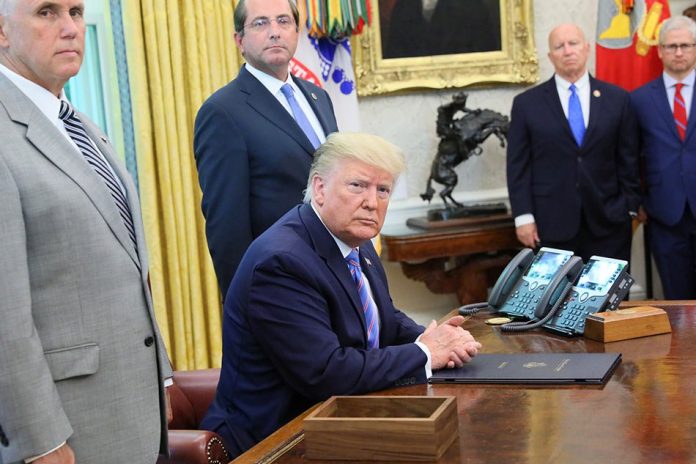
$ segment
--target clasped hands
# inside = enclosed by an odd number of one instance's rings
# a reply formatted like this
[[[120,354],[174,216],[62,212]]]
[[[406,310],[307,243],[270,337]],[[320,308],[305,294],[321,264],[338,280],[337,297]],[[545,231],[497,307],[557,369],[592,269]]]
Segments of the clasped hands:
[[[421,336],[419,341],[427,346],[431,355],[431,368],[435,370],[447,367],[448,368],[460,367],[471,360],[478,352],[482,346],[469,332],[460,327],[465,319],[461,316],[455,316],[438,326],[434,319]]]

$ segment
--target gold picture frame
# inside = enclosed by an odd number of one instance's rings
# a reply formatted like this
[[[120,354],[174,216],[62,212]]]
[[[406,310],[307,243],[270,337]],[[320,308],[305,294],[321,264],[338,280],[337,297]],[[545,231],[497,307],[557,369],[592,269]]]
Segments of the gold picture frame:
[[[392,58],[383,58],[382,35],[380,28],[380,0],[369,0],[372,13],[371,25],[353,39],[354,64],[358,94],[362,96],[386,94],[410,89],[425,88],[442,89],[488,83],[509,83],[524,84],[538,82],[539,71],[533,31],[532,0],[500,0],[500,49],[493,51]]]

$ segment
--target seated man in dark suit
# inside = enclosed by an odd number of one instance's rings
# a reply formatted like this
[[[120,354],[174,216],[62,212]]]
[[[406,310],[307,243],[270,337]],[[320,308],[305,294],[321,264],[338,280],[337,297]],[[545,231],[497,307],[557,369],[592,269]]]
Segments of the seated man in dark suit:
[[[379,233],[384,221],[392,187],[404,167],[403,157],[395,146],[378,137],[365,134],[333,133],[317,151],[311,168],[304,204],[291,210],[251,244],[232,282],[224,305],[223,364],[216,397],[201,427],[221,433],[233,455],[238,455],[314,404],[333,395],[355,395],[396,386],[426,381],[434,369],[461,366],[477,354],[480,346],[468,332],[459,327],[464,318],[457,316],[438,326],[434,320],[426,330],[394,307],[389,294],[385,272],[370,240]]]

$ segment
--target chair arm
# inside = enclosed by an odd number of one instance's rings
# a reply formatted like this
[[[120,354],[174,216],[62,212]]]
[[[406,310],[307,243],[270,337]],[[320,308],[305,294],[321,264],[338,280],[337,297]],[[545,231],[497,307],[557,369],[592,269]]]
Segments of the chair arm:
[[[226,464],[230,462],[229,454],[220,437],[216,433],[203,430],[169,430],[168,435],[170,456],[169,459],[161,457],[156,464]]]

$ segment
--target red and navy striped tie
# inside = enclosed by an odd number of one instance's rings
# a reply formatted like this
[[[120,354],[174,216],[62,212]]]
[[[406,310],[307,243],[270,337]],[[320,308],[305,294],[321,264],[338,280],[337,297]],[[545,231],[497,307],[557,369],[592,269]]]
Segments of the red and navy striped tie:
[[[123,220],[125,227],[137,253],[137,245],[133,220],[126,194],[116,179],[115,175],[103,156],[99,154],[86,132],[82,123],[69,103],[63,100],[60,107],[59,118],[63,121],[66,131],[80,150],[86,161],[102,180],[108,189]]]
[[[379,348],[379,317],[377,308],[367,288],[366,282],[360,266],[358,250],[354,248],[345,259],[347,263],[354,281],[357,286],[363,309],[367,329],[368,349]]]

